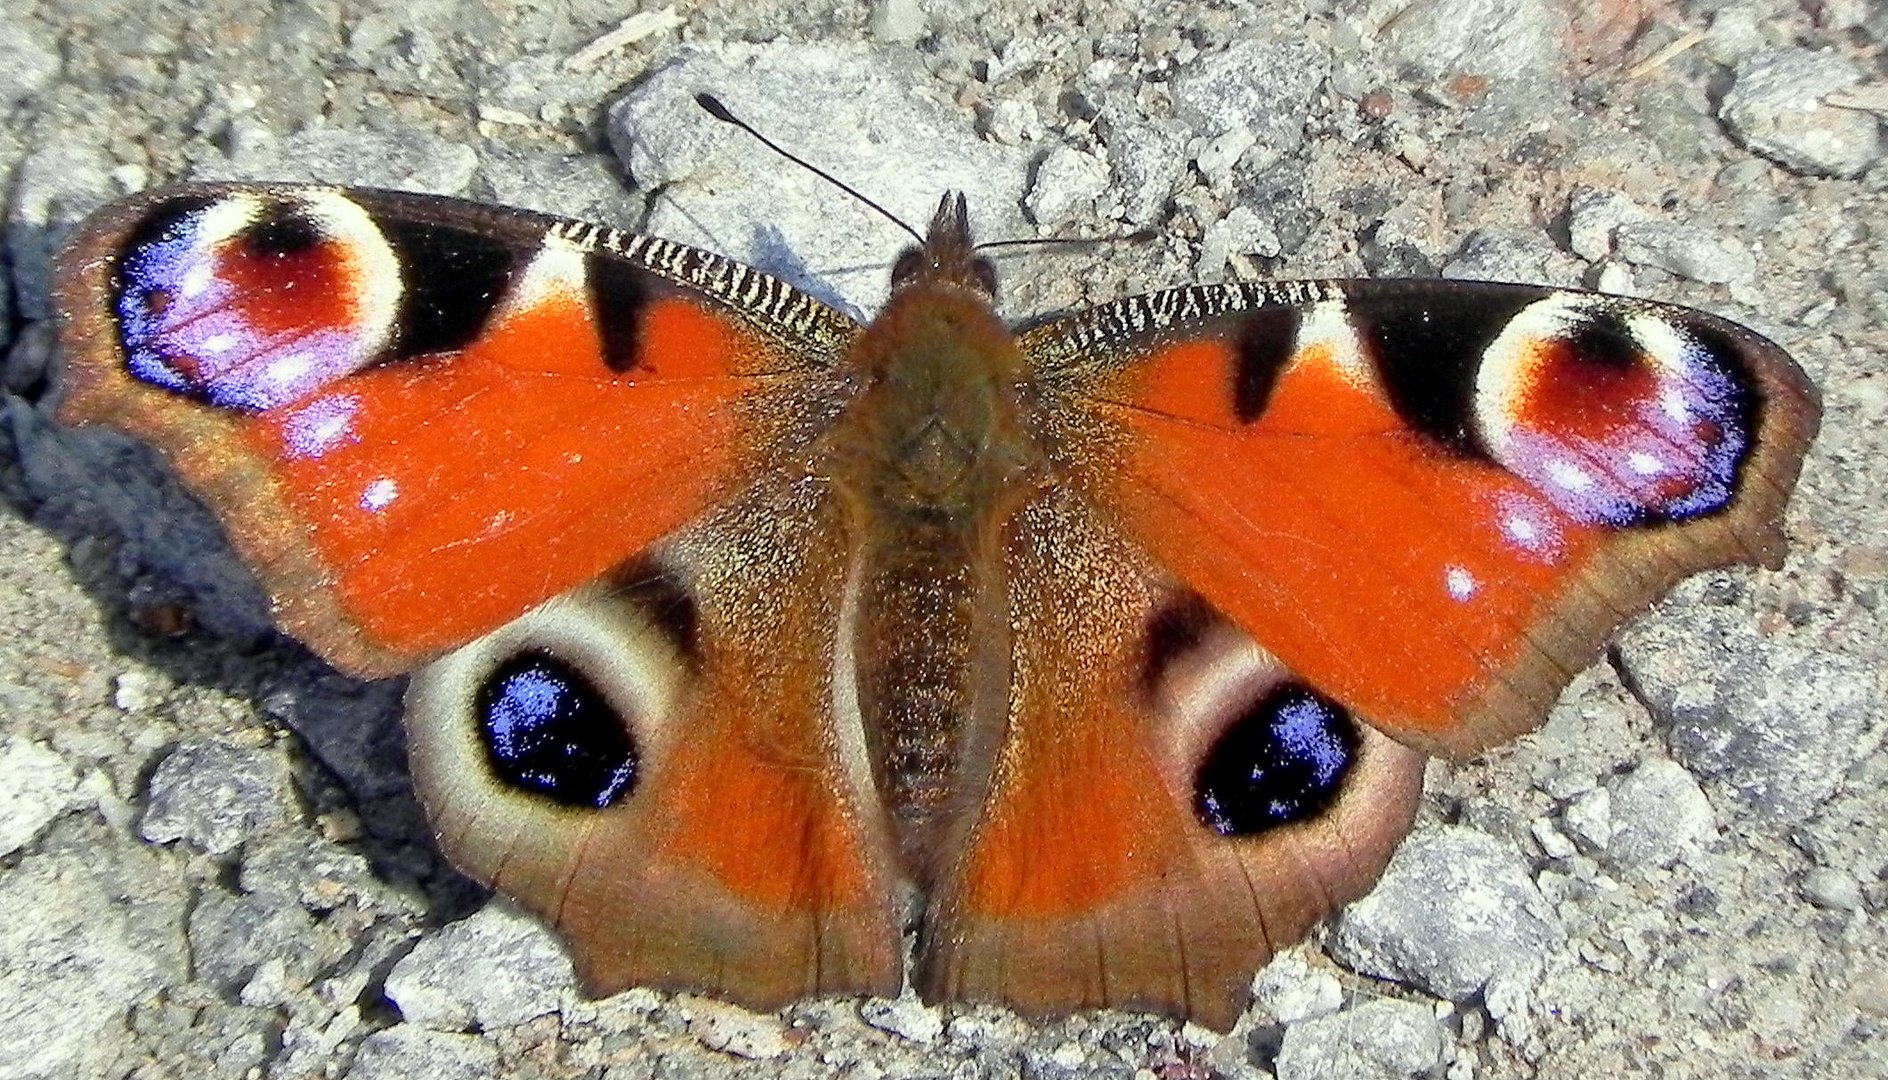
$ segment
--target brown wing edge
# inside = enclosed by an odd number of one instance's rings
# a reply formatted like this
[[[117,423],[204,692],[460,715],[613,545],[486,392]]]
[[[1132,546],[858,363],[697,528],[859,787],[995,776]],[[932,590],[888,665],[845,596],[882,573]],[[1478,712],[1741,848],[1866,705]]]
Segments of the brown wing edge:
[[[976,918],[946,908],[932,914],[941,931],[922,941],[914,980],[924,1001],[979,1001],[1003,1005],[1031,1018],[1047,1019],[1089,1009],[1126,1009],[1175,1016],[1224,1033],[1232,1028],[1251,1002],[1253,979],[1278,953],[1304,940],[1320,921],[1370,892],[1416,817],[1426,757],[1366,727],[1366,749],[1344,800],[1324,817],[1255,839],[1200,838],[1188,869],[1085,919],[1058,924]]]

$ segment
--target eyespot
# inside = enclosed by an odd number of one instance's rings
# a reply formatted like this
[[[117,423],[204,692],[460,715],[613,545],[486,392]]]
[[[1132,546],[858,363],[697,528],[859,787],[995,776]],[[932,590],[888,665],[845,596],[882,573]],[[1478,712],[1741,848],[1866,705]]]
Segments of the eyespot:
[[[217,199],[185,198],[158,206],[120,252],[114,303],[128,369],[139,380],[225,408],[259,412],[307,398],[334,381],[371,363],[391,339],[401,291],[399,259],[367,212],[339,193],[309,189],[288,196],[234,193]]]
[[[1476,424],[1489,455],[1577,521],[1616,527],[1666,520],[1680,521],[1722,510],[1736,489],[1736,472],[1752,447],[1751,391],[1729,344],[1714,337],[1705,321],[1606,297],[1554,295],[1518,313],[1486,351],[1476,384]]]
[[[1361,739],[1354,721],[1343,708],[1297,683],[1280,683],[1243,713],[1213,742],[1194,775],[1194,813],[1205,826],[1224,836],[1246,836],[1317,817],[1336,803],[1344,781],[1358,760]]]
[[[631,792],[641,760],[631,727],[586,675],[545,649],[531,649],[515,654],[495,667],[479,687],[475,708],[479,736],[495,774],[514,788],[539,794],[566,806],[606,808]]]
[[[678,639],[673,600],[660,591],[598,582],[557,598],[416,672],[408,686],[406,723],[413,781],[452,858],[471,875],[488,881],[510,857],[516,836],[568,837],[598,815],[628,810],[674,748],[676,704],[691,674],[686,641]]]

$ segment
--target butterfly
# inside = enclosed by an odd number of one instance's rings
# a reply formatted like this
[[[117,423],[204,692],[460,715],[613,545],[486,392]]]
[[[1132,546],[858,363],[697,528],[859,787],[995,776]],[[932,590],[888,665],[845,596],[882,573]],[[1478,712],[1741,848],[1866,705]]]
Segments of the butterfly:
[[[1781,348],[1730,321],[1675,306],[1547,287],[1412,280],[1245,282],[1176,288],[1008,328],[994,312],[995,274],[973,245],[963,197],[945,196],[920,244],[897,258],[885,307],[865,325],[756,269],[651,236],[451,199],[368,190],[245,183],[185,185],[136,196],[94,214],[58,265],[63,419],[114,426],[149,441],[216,514],[271,596],[279,625],[342,670],[366,678],[412,673],[405,709],[411,771],[442,849],[469,875],[510,895],[558,928],[593,993],[640,985],[707,992],[763,1009],[813,994],[897,994],[907,981],[905,932],[916,930],[910,980],[927,1000],[991,1000],[1037,1015],[1119,1005],[1230,1027],[1267,959],[1372,885],[1414,818],[1427,755],[1468,756],[1531,729],[1614,629],[1688,574],[1716,565],[1781,563],[1782,512],[1820,418],[1817,391]]]

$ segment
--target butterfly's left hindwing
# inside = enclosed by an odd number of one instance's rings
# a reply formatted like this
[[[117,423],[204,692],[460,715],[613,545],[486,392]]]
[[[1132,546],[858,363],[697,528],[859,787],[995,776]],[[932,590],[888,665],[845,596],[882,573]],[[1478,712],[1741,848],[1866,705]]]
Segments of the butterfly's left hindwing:
[[[900,870],[835,654],[850,550],[831,491],[823,485],[777,472],[665,545],[660,556],[552,602],[418,674],[409,692],[407,725],[414,776],[444,846],[467,872],[518,898],[565,933],[587,987],[602,994],[640,985],[715,993],[761,1009],[824,993],[896,994],[902,982],[901,932],[895,896]]]
[[[1783,350],[1744,329],[1700,312],[1627,299],[1522,286],[1412,281],[1345,281],[1193,287],[1119,302],[1032,329],[1021,339],[1043,384],[1058,469],[1155,557],[1304,679],[1401,741],[1429,750],[1465,755],[1535,726],[1571,675],[1589,663],[1615,627],[1689,572],[1739,561],[1775,565],[1782,549],[1780,513],[1819,417],[1815,390]]]
[[[195,185],[137,197],[96,216],[60,264],[58,298],[70,354],[61,391],[67,421],[110,423],[152,441],[223,521],[273,597],[285,628],[354,673],[384,675],[413,667],[605,572],[727,495],[832,409],[833,368],[855,328],[841,316],[763,275],[688,248],[551,218],[425,196],[290,186]]]

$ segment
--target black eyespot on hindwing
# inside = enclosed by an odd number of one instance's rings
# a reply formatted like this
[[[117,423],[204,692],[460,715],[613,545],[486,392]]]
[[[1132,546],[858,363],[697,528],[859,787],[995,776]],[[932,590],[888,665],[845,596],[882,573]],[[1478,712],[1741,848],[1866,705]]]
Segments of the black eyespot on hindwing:
[[[495,667],[477,690],[475,717],[488,760],[497,775],[515,789],[535,793],[565,806],[602,809],[612,805],[630,793],[636,781],[641,757],[626,720],[583,672],[544,649],[532,649],[515,654]]]
[[[1226,837],[1245,836],[1316,817],[1335,804],[1344,780],[1358,760],[1360,738],[1354,721],[1344,708],[1297,683],[1279,684],[1247,710],[1216,739],[1197,768],[1194,781],[1194,811],[1203,825]]]

